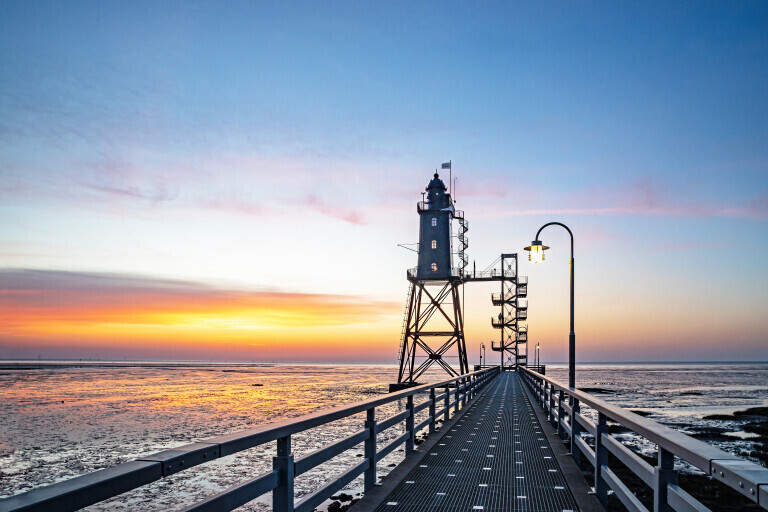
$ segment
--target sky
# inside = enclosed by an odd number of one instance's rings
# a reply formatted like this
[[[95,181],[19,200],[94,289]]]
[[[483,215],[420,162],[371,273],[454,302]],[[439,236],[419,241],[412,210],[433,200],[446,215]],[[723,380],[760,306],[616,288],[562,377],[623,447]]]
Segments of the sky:
[[[529,340],[540,343],[543,362],[567,360],[569,236],[563,229],[547,227],[541,238],[551,247],[543,264],[529,264],[524,250],[544,222],[564,221],[574,233],[577,361],[768,361],[768,5],[764,2],[329,2],[47,2],[27,0],[0,2],[0,358],[194,359],[198,360],[396,362],[407,290],[406,269],[415,265],[416,255],[397,246],[418,241],[417,202],[436,168],[451,160],[455,200],[469,222],[469,263],[483,269],[502,253],[520,252],[520,274],[529,276]],[[466,334],[470,363],[476,362],[480,344],[499,337],[490,324],[494,286],[470,282],[465,289]]]

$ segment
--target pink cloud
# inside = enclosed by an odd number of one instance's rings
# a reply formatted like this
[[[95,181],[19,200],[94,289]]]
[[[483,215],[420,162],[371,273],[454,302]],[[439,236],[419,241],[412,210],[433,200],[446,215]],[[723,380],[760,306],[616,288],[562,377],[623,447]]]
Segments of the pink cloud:
[[[316,211],[324,215],[335,218],[357,225],[361,225],[367,222],[362,212],[352,208],[347,208],[330,205],[322,201],[315,195],[308,195],[300,204]]]
[[[505,210],[481,215],[485,217],[495,217],[541,215],[571,215],[604,216],[636,215],[670,217],[705,218],[715,217],[730,218],[743,218],[759,220],[768,220],[768,192],[763,192],[752,200],[738,205],[717,204],[706,199],[678,196],[662,190],[650,180],[646,179],[621,188],[611,187],[598,187],[586,190],[546,195],[541,193],[541,197],[549,197],[548,204],[563,204],[559,207],[523,208],[512,210]]]
[[[712,250],[725,249],[729,247],[729,245],[724,243],[713,244],[691,243],[687,243],[683,244],[675,244],[659,245],[652,249],[656,252],[684,251],[689,250]]]

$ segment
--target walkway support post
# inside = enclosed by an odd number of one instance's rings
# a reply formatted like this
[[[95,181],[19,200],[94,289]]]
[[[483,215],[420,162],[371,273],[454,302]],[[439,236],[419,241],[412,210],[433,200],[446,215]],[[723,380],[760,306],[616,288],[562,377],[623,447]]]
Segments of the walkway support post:
[[[454,416],[458,413],[459,409],[460,397],[460,384],[458,380],[457,380],[455,384],[455,393],[454,412]]]
[[[564,394],[562,390],[558,390],[558,401],[557,412],[558,410],[557,419],[557,433],[560,438],[564,431],[563,423],[564,421],[564,417],[563,398]]]
[[[671,512],[674,510],[667,504],[668,488],[668,484],[677,485],[678,481],[678,475],[674,468],[674,454],[658,446],[658,456],[657,465],[654,469],[654,489],[653,508],[654,512]]]
[[[443,422],[444,426],[449,420],[450,414],[450,388],[447,384],[445,388],[444,409],[444,417]]]
[[[376,440],[377,434],[376,429],[375,408],[371,408],[366,411],[366,419],[364,427],[369,433],[369,438],[365,441],[364,448],[364,455],[369,462],[369,466],[364,475],[364,489],[367,491],[376,484],[377,472],[376,468],[377,462],[376,458],[377,454],[377,444]]]
[[[405,455],[407,456],[413,452],[415,442],[414,419],[414,410],[413,395],[409,395],[407,398],[407,402],[406,407],[408,414],[406,420],[406,431],[408,434],[407,439],[405,445]]]
[[[608,462],[609,454],[608,449],[604,446],[602,436],[608,432],[607,425],[607,417],[602,413],[598,413],[598,421],[596,426],[595,443],[595,483],[594,487],[596,496],[603,506],[607,507],[607,496],[608,486],[606,481],[603,476],[602,471],[603,467],[608,467]]]
[[[429,427],[429,435],[433,434],[435,430],[436,414],[436,398],[435,387],[430,390],[430,397],[429,414],[430,418]]]
[[[580,411],[580,405],[579,401],[571,396],[572,404],[572,412],[570,418],[571,433],[570,446],[571,456],[578,466],[580,462],[580,451],[576,441],[580,436],[581,426],[576,419],[576,417]]]
[[[555,391],[554,386],[550,385],[549,388],[549,414],[550,422],[553,427],[557,427],[556,409],[555,404]]]
[[[273,459],[273,469],[277,471],[278,475],[278,485],[273,491],[273,510],[276,512],[294,512],[294,484],[295,470],[294,457],[291,448],[291,436],[286,436],[277,440],[277,455]]]

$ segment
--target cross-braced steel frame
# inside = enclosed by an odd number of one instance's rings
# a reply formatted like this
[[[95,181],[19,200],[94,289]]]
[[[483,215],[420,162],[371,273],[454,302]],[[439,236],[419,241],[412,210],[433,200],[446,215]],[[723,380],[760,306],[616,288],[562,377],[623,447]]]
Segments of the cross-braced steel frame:
[[[409,278],[411,285],[410,299],[406,315],[405,329],[400,354],[400,366],[398,378],[398,384],[407,386],[415,384],[420,376],[434,364],[439,365],[450,375],[455,377],[469,372],[463,325],[460,288],[464,282],[457,277],[446,281],[437,282]],[[453,346],[457,347],[458,369],[445,360]],[[443,325],[442,329],[434,328],[437,323]],[[436,319],[441,317],[446,322],[441,322]]]

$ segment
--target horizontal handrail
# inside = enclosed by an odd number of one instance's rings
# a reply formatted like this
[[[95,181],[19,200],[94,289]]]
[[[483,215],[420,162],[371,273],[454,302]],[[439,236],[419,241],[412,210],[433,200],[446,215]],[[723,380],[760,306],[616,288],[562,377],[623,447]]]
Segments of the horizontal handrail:
[[[77,510],[147,484],[191,467],[270,442],[277,441],[278,455],[272,459],[275,471],[236,485],[184,510],[231,510],[269,491],[273,491],[273,506],[277,511],[310,510],[362,473],[366,475],[365,484],[366,491],[375,483],[376,462],[405,442],[407,456],[412,451],[416,432],[428,426],[431,433],[435,428],[436,418],[442,414],[447,421],[452,406],[457,413],[460,404],[464,404],[500,372],[497,366],[430,384],[416,386],[382,396],[309,414],[303,416],[217,437],[149,455],[142,458],[0,500],[0,512],[15,511]],[[311,494],[294,506],[293,477],[302,474],[361,443],[365,443],[365,460],[332,482]],[[367,413],[365,429],[295,461],[290,447],[292,435],[361,413]],[[407,431],[377,453],[376,437],[379,432],[404,421]],[[406,409],[380,422],[375,421],[375,408],[407,399]],[[436,388],[446,388],[440,395],[445,403],[452,394],[456,398],[438,414],[432,412],[437,402]],[[429,407],[427,420],[414,425],[414,415]],[[427,401],[414,406],[413,397],[429,393]]]
[[[221,510],[232,510],[245,504],[262,495],[275,489],[278,484],[278,475],[277,471],[273,470],[270,472],[248,481],[240,483],[221,492],[211,496],[200,502],[191,506],[184,508],[181,512],[217,512]]]
[[[366,430],[362,430],[353,435],[331,445],[320,449],[302,458],[295,461],[295,466],[294,475],[297,476],[303,474],[326,461],[361,443],[370,438],[370,431]]]
[[[558,429],[567,433],[573,457],[577,460],[582,452],[595,469],[595,492],[604,505],[609,486],[629,510],[645,510],[608,466],[608,453],[613,454],[647,485],[653,489],[656,502],[664,503],[674,510],[708,510],[701,503],[677,486],[677,474],[674,468],[674,457],[676,456],[740,493],[764,509],[768,509],[768,469],[740,458],[711,445],[596,397],[539,373],[521,367],[521,375],[551,420],[560,414],[555,410],[560,400],[554,396],[569,397],[570,405],[561,404],[563,412],[568,414],[570,428]],[[609,434],[607,428],[607,420],[616,422],[658,446],[658,465],[653,467]],[[598,412],[598,420],[595,424],[581,414],[583,404]],[[582,427],[596,439],[594,451],[581,436]],[[558,418],[556,424],[564,423],[566,418]]]

